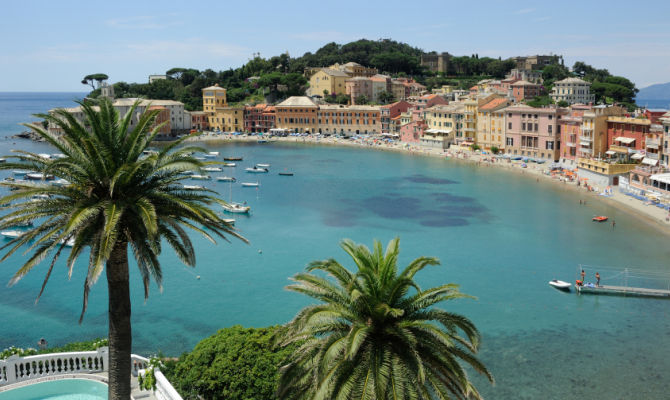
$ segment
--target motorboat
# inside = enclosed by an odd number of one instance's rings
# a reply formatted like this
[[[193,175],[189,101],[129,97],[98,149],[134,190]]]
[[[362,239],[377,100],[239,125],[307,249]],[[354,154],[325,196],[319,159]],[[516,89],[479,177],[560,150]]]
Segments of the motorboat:
[[[51,157],[54,159],[60,159],[68,157],[64,154],[60,153],[56,153],[51,155]]]
[[[557,289],[562,291],[569,292],[571,291],[571,284],[567,282],[560,280],[555,279],[548,282],[551,286]]]
[[[231,219],[227,219],[225,218],[221,220],[224,220],[222,221],[229,225],[234,226],[235,224],[235,219],[229,218]]]
[[[226,163],[222,166],[225,167],[236,167],[237,164],[235,163]]]
[[[270,164],[264,163],[259,163],[255,165],[256,167],[261,168],[269,168],[270,166]]]
[[[215,158],[219,156],[221,154],[218,152],[209,152],[205,154],[204,157],[209,158]]]
[[[292,176],[295,174],[292,172],[279,172],[279,175],[282,176]]]
[[[38,173],[32,172],[34,173],[29,173],[25,174],[25,179],[30,180],[53,180],[55,176],[51,175],[46,175],[42,173]]]
[[[218,167],[203,167],[202,169],[203,171],[212,172],[221,172],[222,170],[222,168]]]
[[[4,158],[0,158],[0,163],[5,163],[6,161],[6,159]]]
[[[204,157],[194,157],[195,160],[203,161],[207,159]]]
[[[259,168],[256,166],[252,167],[254,168],[245,168],[245,171],[251,173],[267,173],[270,171],[266,168]]]
[[[198,185],[183,185],[183,188],[187,190],[202,190],[206,189],[202,186]]]
[[[70,182],[64,179],[58,179],[51,182],[55,185],[61,186],[65,186],[70,185]]]
[[[13,170],[12,173],[15,176],[24,176],[29,173],[31,173],[31,171],[25,170]]]
[[[604,222],[608,220],[608,217],[606,216],[594,216],[592,219],[592,221],[597,222]]]
[[[209,180],[212,178],[208,175],[203,175],[195,174],[190,176],[190,179],[199,180]]]
[[[193,175],[194,173],[194,171],[190,170],[186,170],[178,172],[180,175]]]
[[[51,159],[51,155],[45,153],[36,154],[38,155],[38,157],[45,159]]]
[[[224,157],[223,160],[226,161],[242,161],[243,159],[243,157],[234,157],[230,156],[232,157]]]
[[[250,206],[238,203],[231,203],[233,202],[222,205],[222,207],[226,212],[233,213],[240,213],[244,214],[249,213],[250,209]]]
[[[234,177],[224,176],[220,176],[216,178],[218,181],[231,182],[236,182],[236,178]]]
[[[242,187],[259,187],[259,182],[244,182],[240,185],[242,185]]]
[[[1,235],[6,239],[15,239],[23,235],[25,233],[24,232],[16,230],[6,230],[8,231],[4,231],[0,232],[0,236]]]

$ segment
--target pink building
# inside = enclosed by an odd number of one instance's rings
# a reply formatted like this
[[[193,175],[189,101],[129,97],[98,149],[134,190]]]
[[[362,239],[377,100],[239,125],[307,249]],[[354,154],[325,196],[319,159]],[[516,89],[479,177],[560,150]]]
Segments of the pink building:
[[[411,102],[414,107],[422,110],[437,105],[445,105],[449,102],[443,97],[439,95],[435,94],[428,94],[430,95],[425,95],[418,97],[411,98]]]
[[[400,128],[400,139],[402,142],[413,143],[419,143],[420,139],[427,127],[425,122],[421,116],[421,110],[416,109],[409,110],[411,120],[407,123],[403,124]]]
[[[540,95],[541,91],[541,86],[530,82],[521,80],[514,83],[510,85],[512,91],[512,95],[517,103],[526,100],[531,100],[535,97]]]
[[[560,157],[564,159],[575,160],[578,156],[578,150],[580,138],[582,134],[583,118],[584,112],[590,110],[590,106],[580,104],[576,104],[572,106],[567,115],[561,117],[558,122],[560,134]]]
[[[506,144],[505,148],[507,154],[538,158],[555,161],[559,160],[560,136],[560,131],[558,120],[567,113],[567,109],[555,107],[534,108],[521,103],[504,109],[506,116]]]

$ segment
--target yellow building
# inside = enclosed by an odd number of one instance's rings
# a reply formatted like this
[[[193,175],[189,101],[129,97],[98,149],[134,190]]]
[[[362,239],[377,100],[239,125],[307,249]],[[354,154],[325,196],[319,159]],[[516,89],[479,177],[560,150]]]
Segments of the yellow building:
[[[229,107],[227,103],[226,93],[226,89],[216,85],[202,89],[203,99],[203,111],[207,114],[210,129],[215,131],[228,132],[243,131],[243,107]]]
[[[463,132],[466,142],[470,142],[475,143],[475,138],[477,130],[477,112],[478,104],[477,99],[469,98],[463,102],[464,106],[463,119]]]
[[[310,78],[310,93],[313,95],[317,95],[321,96],[333,94],[346,94],[345,81],[351,76],[344,72],[329,68],[323,68],[319,71],[314,73]]]
[[[461,122],[461,115],[464,111],[464,105],[461,103],[453,103],[448,105],[438,105],[428,108],[423,111],[423,115],[427,125],[426,133],[435,137],[443,137],[446,141],[452,142],[455,140],[456,134],[460,129]]]
[[[216,85],[202,89],[203,105],[203,111],[206,112],[213,113],[216,107],[223,107],[227,106],[226,89],[221,87],[217,83]]]
[[[493,146],[501,150],[505,148],[505,131],[506,133],[504,108],[510,105],[510,101],[505,98],[497,98],[488,102],[483,105],[479,106],[477,113],[477,122],[476,127],[477,131],[476,138],[476,143],[481,147],[489,151]]]

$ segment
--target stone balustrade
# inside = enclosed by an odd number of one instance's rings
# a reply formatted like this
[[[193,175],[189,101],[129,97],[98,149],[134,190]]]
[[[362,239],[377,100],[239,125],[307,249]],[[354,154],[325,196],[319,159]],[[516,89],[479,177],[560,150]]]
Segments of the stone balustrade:
[[[40,378],[62,375],[87,374],[105,372],[109,371],[108,360],[108,347],[102,347],[94,351],[90,351],[44,354],[22,357],[14,355],[4,360],[0,360],[0,386],[8,385]],[[182,400],[182,398],[160,371],[155,370],[156,386],[155,397],[162,400]],[[148,367],[149,359],[131,353],[131,374],[136,377]]]

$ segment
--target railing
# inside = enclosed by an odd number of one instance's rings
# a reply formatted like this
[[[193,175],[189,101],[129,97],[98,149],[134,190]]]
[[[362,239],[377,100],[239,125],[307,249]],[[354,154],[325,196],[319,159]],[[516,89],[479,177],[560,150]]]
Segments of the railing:
[[[0,360],[0,386],[21,382],[43,377],[78,373],[85,374],[104,372],[109,371],[108,360],[108,347],[102,347],[94,351],[59,353],[53,353],[22,357],[14,355],[4,360]],[[157,385],[154,394],[158,399],[167,400],[182,400],[182,398],[160,371],[156,370],[155,373]],[[142,371],[148,367],[150,361],[146,358],[131,353],[131,374],[136,377]]]
[[[591,136],[587,136],[581,135],[580,137],[579,135],[579,140],[582,141],[586,141],[590,142],[592,141],[592,137]]]

